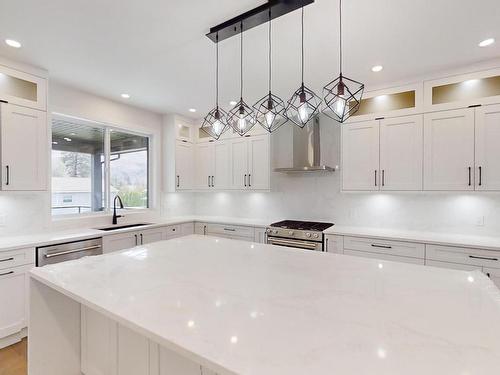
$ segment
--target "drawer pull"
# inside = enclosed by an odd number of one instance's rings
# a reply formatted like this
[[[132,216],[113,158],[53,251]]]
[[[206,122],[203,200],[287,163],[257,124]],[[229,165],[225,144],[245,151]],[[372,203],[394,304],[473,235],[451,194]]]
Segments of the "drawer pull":
[[[392,249],[392,246],[386,245],[371,244],[372,247],[381,248],[388,249]]]
[[[13,272],[15,271],[8,271],[10,272],[2,273],[1,272],[0,276],[5,276],[11,274],[15,273]]]
[[[236,231],[236,229],[230,228],[224,228],[225,231],[229,231],[234,232]]]
[[[474,259],[478,259],[494,261],[498,261],[498,258],[483,257],[477,256],[469,255],[469,258]]]
[[[14,257],[9,257],[11,258],[0,259],[0,263],[1,262],[11,261],[14,260]]]

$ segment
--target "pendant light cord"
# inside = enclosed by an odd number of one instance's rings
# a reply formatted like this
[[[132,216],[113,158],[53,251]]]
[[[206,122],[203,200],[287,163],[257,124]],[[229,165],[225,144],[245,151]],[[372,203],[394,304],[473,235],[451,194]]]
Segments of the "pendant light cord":
[[[243,97],[242,94],[243,96],[243,22],[241,22],[240,29],[240,99],[244,98]]]
[[[302,7],[301,18],[301,52],[302,70],[302,87],[304,84],[304,7]]]
[[[219,71],[218,66],[219,68],[219,49],[218,32],[216,35],[216,107],[218,107],[218,94],[219,86],[218,88],[219,82],[219,74],[218,76]]]
[[[272,77],[272,44],[271,25],[271,7],[269,10],[269,93],[271,93]]]
[[[340,30],[339,34],[340,42],[339,41],[340,51],[340,74],[342,75],[342,33],[342,0],[339,0],[339,30]]]

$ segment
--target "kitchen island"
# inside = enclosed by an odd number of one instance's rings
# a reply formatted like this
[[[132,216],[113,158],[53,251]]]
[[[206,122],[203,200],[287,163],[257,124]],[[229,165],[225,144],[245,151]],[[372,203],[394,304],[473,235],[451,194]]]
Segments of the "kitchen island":
[[[29,375],[129,375],[268,374],[417,375],[425,374],[454,375],[494,374],[500,369],[500,292],[488,278],[478,271],[466,272],[272,246],[211,237],[193,235],[133,248],[129,250],[33,269],[30,282]]]

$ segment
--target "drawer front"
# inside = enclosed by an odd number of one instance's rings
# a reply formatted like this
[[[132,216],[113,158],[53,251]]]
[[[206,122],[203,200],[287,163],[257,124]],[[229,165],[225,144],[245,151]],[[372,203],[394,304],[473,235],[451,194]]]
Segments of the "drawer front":
[[[398,241],[382,240],[372,238],[346,237],[344,239],[344,254],[346,249],[350,250],[370,252],[371,253],[383,254],[424,259],[425,257],[425,244]]]
[[[426,265],[429,266],[459,270],[467,271],[482,270],[482,266],[469,265],[446,262],[429,260],[426,260]]]
[[[2,252],[0,252],[0,269],[4,269],[34,263],[35,261],[35,248],[26,248],[24,249],[20,249]]]
[[[467,265],[472,265],[480,267],[500,268],[500,252],[477,249],[455,247],[436,245],[426,245],[426,255],[427,259],[431,260],[457,263]]]
[[[344,253],[344,249],[343,242],[344,241],[343,236],[333,235],[326,235],[325,238],[325,251],[331,253],[336,253],[340,254]]]
[[[344,249],[344,254],[349,255],[362,257],[375,259],[406,263],[413,264],[424,265],[424,259],[420,259],[409,257],[398,256],[387,254],[366,252],[353,250]]]
[[[241,237],[249,237],[254,238],[254,227],[238,226],[231,225],[215,224],[207,224],[207,233],[215,235],[220,234]]]
[[[166,227],[166,233],[167,239],[168,239],[181,236],[181,225],[172,225]]]

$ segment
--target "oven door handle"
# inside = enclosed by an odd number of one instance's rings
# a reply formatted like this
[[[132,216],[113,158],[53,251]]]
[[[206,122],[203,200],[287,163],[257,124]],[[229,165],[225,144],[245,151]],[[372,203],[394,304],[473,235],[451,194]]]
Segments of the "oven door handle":
[[[96,246],[91,246],[77,249],[59,252],[58,253],[44,254],[44,257],[48,259],[53,257],[60,256],[68,254],[80,252],[93,250],[100,249],[101,247],[101,245],[94,245]]]
[[[293,247],[310,250],[316,250],[316,243],[314,243],[302,241],[289,240],[272,238],[268,237],[268,243],[274,245],[279,245],[284,246]]]

